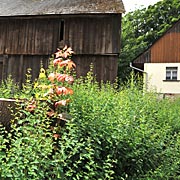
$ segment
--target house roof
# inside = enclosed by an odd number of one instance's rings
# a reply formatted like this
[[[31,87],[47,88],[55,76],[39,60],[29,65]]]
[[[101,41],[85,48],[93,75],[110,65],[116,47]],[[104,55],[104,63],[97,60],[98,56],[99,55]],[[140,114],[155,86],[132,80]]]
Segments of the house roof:
[[[97,13],[123,13],[125,12],[124,7],[122,0],[0,0],[0,16],[13,16],[34,15],[39,15],[60,14],[78,14]]]

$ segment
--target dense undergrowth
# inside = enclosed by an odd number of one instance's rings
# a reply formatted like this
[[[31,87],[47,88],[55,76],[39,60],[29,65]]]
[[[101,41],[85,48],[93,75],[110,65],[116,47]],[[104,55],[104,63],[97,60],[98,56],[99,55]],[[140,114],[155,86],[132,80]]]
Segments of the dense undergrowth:
[[[161,99],[154,93],[142,92],[141,88],[136,84],[130,83],[118,89],[113,85],[107,83],[100,86],[94,80],[90,72],[85,79],[76,80],[73,85],[74,94],[70,98],[71,102],[68,106],[68,112],[71,117],[66,123],[65,127],[58,129],[58,136],[53,138],[50,129],[52,121],[45,113],[48,111],[46,103],[40,102],[34,114],[23,109],[19,109],[17,116],[11,126],[11,130],[7,133],[1,126],[0,137],[0,179],[4,180],[8,179],[17,180],[33,179],[34,180],[51,179],[55,180],[62,179],[66,180],[85,179],[91,180],[95,179],[100,180],[110,179],[121,180],[176,180],[180,179],[180,112],[180,100]],[[29,98],[31,90],[30,85],[26,84],[26,90],[20,91],[16,94],[16,88],[8,88],[2,85],[0,93],[6,92],[6,97],[11,96],[17,97],[22,92],[21,96]],[[26,92],[26,96],[22,94]]]

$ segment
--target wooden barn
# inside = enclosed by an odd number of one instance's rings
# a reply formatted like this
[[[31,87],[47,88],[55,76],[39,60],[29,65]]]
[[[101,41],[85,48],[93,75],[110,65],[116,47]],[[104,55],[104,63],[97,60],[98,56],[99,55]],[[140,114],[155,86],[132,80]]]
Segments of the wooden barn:
[[[148,90],[152,90],[153,89],[160,93],[161,93],[165,95],[171,94],[172,95],[176,95],[180,96],[180,20],[179,20],[170,28],[157,40],[146,50],[135,59],[132,64],[132,68],[133,68],[141,72],[143,72],[145,79],[145,84]]]
[[[77,76],[84,75],[89,71],[89,66],[92,62],[94,65],[94,70],[98,80],[108,80],[113,81],[117,74],[117,63],[120,50],[121,23],[122,13],[124,12],[124,8],[122,0],[0,0],[0,79],[6,79],[10,73],[14,80],[20,83],[24,82],[27,68],[32,68],[32,78],[35,79],[38,75],[41,62],[45,68],[48,66],[48,60],[51,54],[55,52],[57,48],[61,48],[65,45],[71,46],[75,53],[73,59],[77,66]]]

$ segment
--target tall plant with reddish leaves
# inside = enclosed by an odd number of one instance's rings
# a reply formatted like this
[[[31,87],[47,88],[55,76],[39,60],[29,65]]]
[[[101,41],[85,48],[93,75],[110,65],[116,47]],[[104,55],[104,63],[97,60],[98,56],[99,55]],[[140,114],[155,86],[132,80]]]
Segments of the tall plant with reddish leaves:
[[[36,111],[36,108],[38,103],[43,101],[47,102],[48,107],[47,115],[49,118],[54,120],[52,129],[54,130],[54,127],[60,124],[63,122],[67,121],[70,116],[68,114],[68,105],[70,102],[70,97],[73,93],[72,84],[73,86],[74,80],[74,76],[73,78],[74,71],[76,67],[75,63],[73,62],[71,58],[73,53],[72,48],[70,47],[65,46],[63,49],[59,49],[54,53],[50,59],[49,69],[46,72],[42,67],[40,71],[39,77],[35,83],[34,88],[34,96],[33,100],[29,102],[27,106],[27,110],[33,113],[37,112]],[[57,137],[57,135],[55,132],[54,136]]]

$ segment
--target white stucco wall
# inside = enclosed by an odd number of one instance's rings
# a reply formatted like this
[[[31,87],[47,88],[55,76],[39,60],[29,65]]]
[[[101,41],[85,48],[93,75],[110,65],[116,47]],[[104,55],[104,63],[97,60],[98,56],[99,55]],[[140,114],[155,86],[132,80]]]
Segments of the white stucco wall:
[[[144,79],[146,86],[148,90],[154,90],[159,93],[176,94],[180,94],[180,63],[145,63],[144,66],[145,75]],[[178,67],[177,81],[166,81],[166,67]]]

